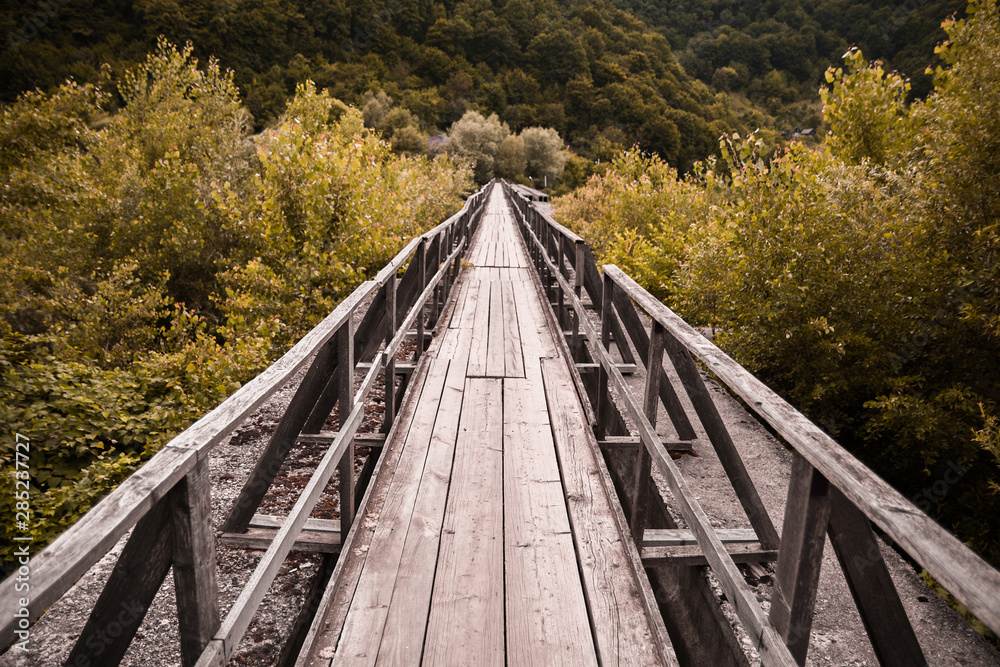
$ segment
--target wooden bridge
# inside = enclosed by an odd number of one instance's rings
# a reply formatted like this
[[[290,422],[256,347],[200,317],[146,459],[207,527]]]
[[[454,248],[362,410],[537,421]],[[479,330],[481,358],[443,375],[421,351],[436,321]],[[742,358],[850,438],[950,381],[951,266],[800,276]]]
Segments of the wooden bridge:
[[[120,662],[170,569],[174,573],[183,665],[226,665],[291,550],[326,552],[332,565],[320,597],[302,612],[305,631],[288,654],[296,665],[607,665],[747,664],[717,606],[724,597],[763,664],[806,664],[824,547],[828,536],[878,661],[889,666],[929,663],[878,548],[873,523],[995,631],[1000,631],[1000,575],[616,267],[598,269],[585,242],[543,213],[514,186],[492,183],[469,199],[462,211],[410,244],[372,280],[363,284],[285,356],[174,440],[31,562],[30,621],[37,619],[130,530],[132,534],[65,664],[113,665]],[[222,542],[266,550],[226,617],[220,615],[207,463],[209,452],[297,373],[303,376],[295,394],[222,526]],[[759,416],[795,452],[780,537],[699,369],[698,363]],[[715,450],[745,515],[745,529],[716,529],[670,453],[691,450],[695,443]],[[287,517],[264,516],[257,509],[293,446],[304,441],[326,444],[325,454]],[[774,595],[766,613],[738,568],[747,563],[773,563]],[[379,378],[384,378],[384,421],[376,433],[358,432]],[[339,489],[340,521],[308,518],[330,483]],[[0,620],[0,647],[17,641],[21,623],[9,613]],[[21,596],[11,578],[0,584],[0,609],[15,609]],[[361,444],[377,452],[357,471],[354,448]],[[122,628],[113,641],[89,641],[112,623]],[[122,621],[122,604],[143,610]],[[323,428],[336,413],[337,431]]]

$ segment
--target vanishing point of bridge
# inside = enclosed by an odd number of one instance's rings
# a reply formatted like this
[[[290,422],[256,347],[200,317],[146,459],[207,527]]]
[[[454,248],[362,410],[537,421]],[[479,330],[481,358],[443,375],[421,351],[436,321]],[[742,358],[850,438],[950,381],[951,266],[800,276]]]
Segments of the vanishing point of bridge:
[[[329,565],[316,597],[305,605],[282,657],[286,665],[749,665],[749,655],[766,665],[804,665],[809,651],[825,548],[828,544],[876,659],[886,665],[921,665],[940,660],[941,652],[913,629],[927,627],[901,599],[872,526],[923,567],[993,631],[1000,631],[1000,574],[613,265],[598,268],[586,243],[535,207],[530,190],[493,182],[468,200],[461,211],[411,243],[273,365],[180,435],[31,561],[31,592],[26,615],[0,618],[0,647],[11,646],[124,536],[128,539],[65,665],[116,665],[123,659],[166,575],[173,572],[182,665],[221,666],[229,662],[291,550],[320,551]],[[221,527],[223,544],[264,550],[256,568],[225,616],[220,612],[208,461],[210,452],[291,379],[298,387]],[[711,392],[704,371],[741,400],[794,452],[779,535]],[[695,446],[714,455],[729,481],[744,528],[717,528],[671,455]],[[292,448],[305,441],[323,444],[326,451],[287,517],[260,514],[260,504]],[[760,605],[740,568],[756,568],[774,579],[769,608]],[[309,518],[327,488],[339,495],[340,521]],[[376,432],[361,432],[366,407],[381,390],[385,412]],[[0,584],[0,609],[25,607],[11,577]],[[374,452],[356,469],[357,446]]]
[[[316,638],[313,665],[332,654],[336,665],[535,665],[662,664],[666,661],[665,633],[643,603],[652,597],[638,566],[636,549],[624,538],[592,447],[588,446],[584,411],[531,275],[531,265],[501,192],[496,188],[486,207],[481,230],[466,256],[471,266],[462,271],[446,327],[431,346],[425,375],[416,380],[409,428],[396,431],[402,449],[383,490],[376,487],[378,504],[366,512],[379,522],[365,549],[347,552],[344,569],[359,574],[337,585],[330,615],[347,608],[343,626],[335,619]]]

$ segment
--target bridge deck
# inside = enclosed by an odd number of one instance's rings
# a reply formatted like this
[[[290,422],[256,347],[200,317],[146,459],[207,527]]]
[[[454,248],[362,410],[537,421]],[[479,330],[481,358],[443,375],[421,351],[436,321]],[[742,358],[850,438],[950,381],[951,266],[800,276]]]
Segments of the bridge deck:
[[[333,582],[333,602],[311,652],[311,664],[474,665],[647,665],[664,663],[657,626],[644,609],[649,584],[637,575],[635,548],[621,535],[568,367],[557,346],[530,273],[528,260],[498,187],[468,258],[474,266],[462,271],[448,325],[428,352],[428,369],[412,390],[418,393],[407,428],[399,428],[393,439],[403,439],[398,458],[379,473],[382,490],[364,518],[373,530],[366,548],[352,548],[344,556],[343,575]],[[331,621],[340,611],[343,624]]]

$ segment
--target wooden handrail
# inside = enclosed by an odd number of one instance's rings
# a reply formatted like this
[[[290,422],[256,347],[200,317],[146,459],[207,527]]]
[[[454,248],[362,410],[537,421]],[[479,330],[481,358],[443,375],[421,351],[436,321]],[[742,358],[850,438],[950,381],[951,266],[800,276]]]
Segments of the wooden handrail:
[[[574,258],[555,237],[569,238],[562,227],[510,188],[504,188],[545,289],[553,282],[560,316],[566,301],[576,319],[570,332],[576,348],[584,337],[587,356],[599,363],[598,403],[608,399],[605,386],[614,388],[642,443],[632,498],[633,531],[642,541],[642,494],[642,457],[647,453],[659,468],[705,556],[768,664],[804,663],[825,533],[829,534],[879,659],[894,664],[919,664],[924,658],[878,551],[868,521],[873,521],[993,631],[1000,632],[1000,573],[935,522],[810,421],[614,265],[603,265],[603,287],[587,247],[578,246]],[[724,465],[765,549],[778,548],[778,586],[769,619],[749,593],[715,532],[688,489],[655,431],[656,384],[679,433],[685,430],[686,417],[672,413],[670,403],[677,398],[658,378],[664,343],[678,375]],[[768,520],[760,521],[763,508],[710,398],[693,362],[697,359],[797,451],[781,543]],[[625,339],[631,339],[647,368],[645,406],[641,410],[609,352],[611,331],[622,357],[632,354]],[[859,569],[850,559],[862,546],[875,552],[874,561]],[[583,282],[600,319],[600,334],[581,300]],[[635,312],[636,306],[653,320],[652,330],[646,334]],[[598,438],[602,437],[605,406],[596,404]],[[887,599],[875,599],[863,588],[869,584]],[[564,259],[573,271],[572,283]]]
[[[637,305],[674,335],[678,341],[817,469],[855,505],[919,563],[978,618],[995,632],[1000,633],[1000,573],[902,495],[812,422],[640,286],[617,266],[605,264],[602,268],[606,275],[627,293]]]
[[[435,238],[447,239],[446,258],[419,292],[403,325],[388,343],[387,351],[396,352],[406,335],[406,325],[413,323],[464,250],[481,214],[488,189],[483,188],[467,199],[461,210],[428,232],[410,241],[373,279],[363,283],[277,361],[164,446],[162,450],[38,554],[31,557],[30,622],[34,622],[174,488],[208,458],[210,452],[301,369],[345,327],[349,327],[359,305],[374,291],[385,285],[414,254],[417,248]],[[299,500],[310,509],[289,518],[245,590],[246,604],[258,604],[316,501],[304,495]],[[338,454],[350,447],[363,413],[363,401],[384,364],[372,364],[355,398],[350,421],[343,425],[331,452]],[[226,654],[230,654],[243,630],[253,611],[238,610],[241,615],[226,623]],[[0,583],[0,608],[17,609],[24,594],[15,590],[15,576]],[[17,619],[11,614],[0,620],[0,647],[8,647],[15,638]],[[320,484],[322,476],[333,471],[326,463],[314,476],[306,492],[317,497],[326,482]]]
[[[749,633],[765,664],[791,666],[796,664],[781,638],[769,624],[754,596],[712,526],[708,516],[697,501],[643,410],[637,404],[616,363],[602,346],[598,345],[594,347],[599,361],[638,429],[641,442],[666,480],[683,516],[690,527],[741,621],[747,626]],[[581,325],[590,340],[600,340],[600,335],[587,316],[583,305],[570,283],[562,275],[544,251],[544,245],[530,228],[522,227],[531,245],[542,253],[540,257],[563,290],[577,314]]]

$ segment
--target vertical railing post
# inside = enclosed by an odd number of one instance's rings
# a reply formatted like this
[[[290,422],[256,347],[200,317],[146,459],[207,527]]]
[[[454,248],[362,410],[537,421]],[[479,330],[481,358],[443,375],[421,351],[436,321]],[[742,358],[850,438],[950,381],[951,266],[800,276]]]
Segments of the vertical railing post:
[[[431,321],[436,325],[439,317],[441,305],[439,301],[442,290],[440,283],[434,287],[432,293],[432,308]],[[443,240],[439,236],[436,246],[436,257],[432,268],[431,275],[436,275],[443,259],[442,255],[443,249]]]
[[[426,258],[427,242],[426,238],[422,238],[420,243],[417,248],[415,257],[410,261],[418,261],[418,267],[417,281],[418,287],[417,291],[418,295],[422,293],[426,285]],[[417,317],[417,342],[414,354],[414,361],[419,360],[423,352],[424,346],[424,313],[420,312]]]
[[[609,390],[610,375],[608,371],[603,364],[599,367],[597,393],[598,399],[596,409],[596,434],[598,439],[604,439],[608,435],[609,413],[611,409],[611,398]],[[600,344],[610,353],[610,342],[612,323],[611,317],[615,317],[613,305],[613,291],[616,286],[608,275],[604,275],[602,283],[603,288],[602,296],[601,335]]]
[[[582,239],[577,239],[575,243],[574,274],[574,293],[578,301],[582,304],[582,300],[584,281],[584,243]],[[575,309],[571,309],[573,321],[573,352],[578,360],[582,353],[582,343],[580,337],[580,326],[579,315]]]
[[[395,419],[395,370],[396,366],[395,355],[384,351],[383,356],[384,380],[384,401],[385,415],[382,428],[383,433],[388,433]],[[396,334],[397,329],[396,312],[397,277],[394,273],[385,285],[386,333],[385,340],[387,348]]]
[[[646,382],[643,403],[644,414],[652,426],[656,427],[659,398],[659,388],[662,372],[662,362],[666,332],[662,324],[654,319],[651,325],[649,351]],[[645,442],[640,444],[635,465],[635,480],[631,511],[631,529],[637,548],[641,549],[644,533],[645,517],[649,499],[651,475],[651,457]]]
[[[187,667],[193,666],[220,626],[219,591],[216,570],[215,538],[212,529],[212,513],[209,468],[207,460],[201,460],[172,491],[170,496],[173,527],[173,567],[181,646],[182,666]]]
[[[777,564],[775,571],[775,584],[769,621],[781,636],[799,665],[804,665],[809,643],[813,613],[817,592],[824,545],[831,507],[828,480],[799,454],[795,452],[793,462]]]
[[[338,408],[340,429],[344,428],[354,408],[354,327],[353,315],[346,320],[337,333],[339,391]],[[355,446],[352,437],[339,464],[340,498],[340,516],[341,544],[345,543],[354,519],[356,509],[354,468]]]

